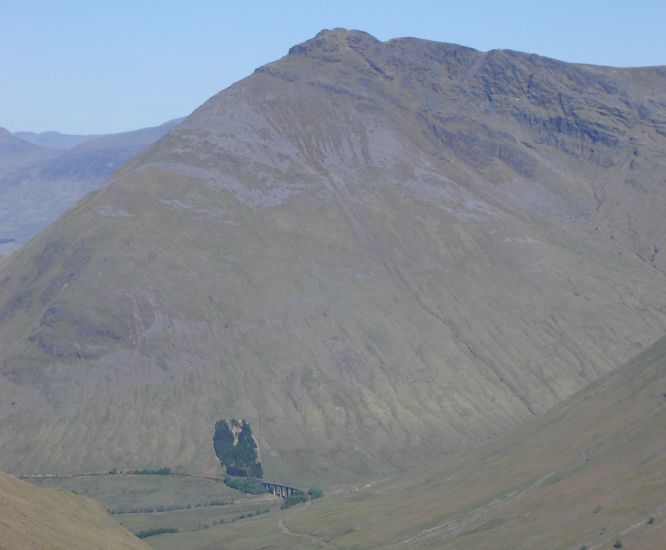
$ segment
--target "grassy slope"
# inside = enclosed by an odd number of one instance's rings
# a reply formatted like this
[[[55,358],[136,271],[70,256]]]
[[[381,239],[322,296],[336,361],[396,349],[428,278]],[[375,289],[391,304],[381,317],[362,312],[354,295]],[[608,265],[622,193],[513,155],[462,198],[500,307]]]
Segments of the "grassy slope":
[[[619,537],[627,548],[660,548],[666,537],[666,339],[662,340],[622,367],[594,383],[552,411],[491,444],[461,456],[411,471],[353,493],[327,496],[304,509],[274,517],[264,517],[231,527],[223,526],[196,536],[165,537],[153,544],[160,549],[177,548],[176,542],[188,548],[208,549],[225,539],[228,548],[251,548],[262,543],[273,548],[289,548],[297,542],[305,547],[370,548],[406,547],[476,549],[580,548],[584,544],[591,548],[610,548]],[[279,517],[293,534],[288,536],[276,525]],[[653,525],[646,524],[654,515]]]
[[[499,442],[454,460],[405,474],[354,495],[334,497],[318,503],[286,523],[293,531],[312,533],[335,542],[339,546],[382,547],[408,539],[413,547],[487,548],[564,548],[587,544],[590,548],[622,538],[627,541],[637,537],[649,549],[648,541],[664,541],[666,518],[666,338],[627,364],[583,390],[562,405]],[[645,525],[650,516],[656,516],[655,525]],[[638,526],[635,532],[623,533],[624,528]]]
[[[62,489],[47,489],[39,488],[0,472],[0,547],[4,550],[88,550],[146,549],[146,545],[112,519],[102,505],[91,499],[74,495]]]

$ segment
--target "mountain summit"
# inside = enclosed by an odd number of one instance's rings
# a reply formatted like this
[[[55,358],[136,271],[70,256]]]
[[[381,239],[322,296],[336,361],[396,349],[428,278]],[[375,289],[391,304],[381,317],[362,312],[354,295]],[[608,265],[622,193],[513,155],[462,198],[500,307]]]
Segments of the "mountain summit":
[[[327,30],[217,95],[10,258],[0,271],[0,467],[11,472],[69,472],[151,466],[202,472],[217,467],[211,438],[217,420],[244,417],[251,425],[267,477],[286,480],[346,480],[398,469],[486,438],[551,407],[662,335],[666,327],[664,236],[666,232],[666,68],[620,69],[575,65],[503,49],[485,53],[458,46],[408,38],[380,42],[364,32]]]

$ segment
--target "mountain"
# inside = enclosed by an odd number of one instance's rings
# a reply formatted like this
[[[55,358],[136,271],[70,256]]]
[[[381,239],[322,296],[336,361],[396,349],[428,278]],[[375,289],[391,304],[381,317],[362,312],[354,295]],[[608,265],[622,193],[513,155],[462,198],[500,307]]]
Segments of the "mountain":
[[[26,133],[4,134],[12,146],[4,146],[0,135],[0,240],[11,240],[7,243],[0,243],[0,254],[9,252],[31,238],[91,190],[98,187],[131,157],[163,136],[182,119],[177,119],[156,127],[102,136],[64,136],[78,139],[60,140],[56,149],[37,145],[23,141]],[[38,136],[64,135],[53,132],[42,134],[31,135],[31,141],[38,143],[51,143],[46,139],[37,139]],[[73,147],[63,150],[65,143],[72,143]]]
[[[34,164],[47,161],[57,156],[58,152],[50,149],[26,142],[16,137],[4,128],[0,128],[0,181],[9,173],[24,170]],[[3,227],[4,223],[0,220],[0,262],[4,255],[17,248],[16,237],[8,226]],[[2,215],[1,220],[7,216],[11,216],[17,205],[11,201],[7,201],[1,192],[3,184],[0,184],[0,211]]]
[[[0,127],[0,171],[5,172],[27,166],[33,163],[46,160],[57,155],[57,153],[47,148],[29,143],[17,138],[6,129]]]
[[[550,409],[666,334],[666,305],[663,255],[666,139],[666,68],[621,69],[576,65],[507,50],[484,51],[408,38],[380,42],[364,32],[337,30],[323,32],[215,96],[8,259],[0,269],[0,466],[9,472],[67,473],[138,467],[164,467],[202,473],[218,467],[212,444],[214,425],[220,419],[246,419],[253,428],[266,478],[298,483],[353,480],[400,470],[479,443]]]
[[[128,531],[115,522],[101,504],[89,498],[78,496],[61,489],[46,489],[38,488],[0,472],[0,547],[4,550],[115,550],[120,548],[130,550],[148,550],[147,546]]]
[[[666,338],[662,339],[631,361],[593,383],[547,413],[479,449],[395,476],[350,493],[332,494],[282,518],[282,530],[271,517],[237,527],[222,526],[203,534],[180,534],[161,541],[157,549],[186,548],[201,550],[216,547],[222,539],[228,549],[257,547],[292,548],[437,548],[513,550],[541,548],[558,549],[602,548],[610,550],[619,539],[625,548],[661,548],[665,539],[666,510]]]
[[[24,141],[44,147],[62,150],[68,150],[84,142],[100,137],[99,135],[81,135],[65,134],[55,131],[49,131],[37,133],[24,131],[25,132],[15,132],[14,136]]]

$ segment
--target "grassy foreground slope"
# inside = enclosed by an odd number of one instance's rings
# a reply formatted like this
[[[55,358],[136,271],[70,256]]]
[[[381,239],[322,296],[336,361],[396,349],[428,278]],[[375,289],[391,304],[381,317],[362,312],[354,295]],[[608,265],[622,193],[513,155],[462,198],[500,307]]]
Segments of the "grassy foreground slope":
[[[101,504],[91,499],[75,495],[65,490],[40,488],[0,472],[0,547],[4,550],[118,550],[139,550],[147,548],[145,544],[113,520]]]
[[[274,547],[290,548],[290,544],[303,544],[305,548],[330,545],[339,548],[388,548],[392,547],[473,549],[591,548],[611,548],[619,538],[626,548],[662,548],[666,539],[666,339],[661,340],[630,362],[576,394],[560,406],[495,443],[456,458],[403,474],[351,494],[329,496],[283,519],[283,525],[293,534],[289,537],[274,523]],[[251,548],[260,532],[262,541],[269,540],[269,517],[251,523],[218,530],[216,536],[225,538],[231,548]],[[215,548],[211,532],[205,542],[190,545],[186,538],[177,539],[192,548]],[[167,537],[158,543],[160,548],[172,548]]]

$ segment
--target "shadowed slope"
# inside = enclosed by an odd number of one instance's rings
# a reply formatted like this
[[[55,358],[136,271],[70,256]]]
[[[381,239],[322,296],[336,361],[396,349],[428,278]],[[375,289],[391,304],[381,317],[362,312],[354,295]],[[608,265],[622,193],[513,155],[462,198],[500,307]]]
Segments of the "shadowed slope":
[[[658,179],[666,150],[658,109],[646,119],[640,117],[643,107],[663,100],[663,69],[619,70],[577,66],[511,52],[482,52],[407,38],[381,43],[363,32],[326,31],[208,101],[158,143],[139,156],[8,261],[0,273],[0,445],[2,466],[12,471],[82,471],[123,467],[166,466],[200,471],[216,467],[211,441],[214,423],[221,418],[247,418],[257,439],[267,477],[286,481],[355,479],[430,459],[501,431],[552,407],[665,332],[666,311],[659,255],[649,262],[636,255],[643,242],[659,242],[664,188]],[[624,165],[638,145],[647,157],[634,170],[646,192],[627,185],[616,192],[610,182],[631,168]],[[609,197],[597,208],[600,188]]]
[[[77,496],[67,491],[58,489],[41,489],[7,475],[0,473],[0,547],[4,550],[86,550],[148,549],[146,545],[112,519],[102,505],[89,498]]]

